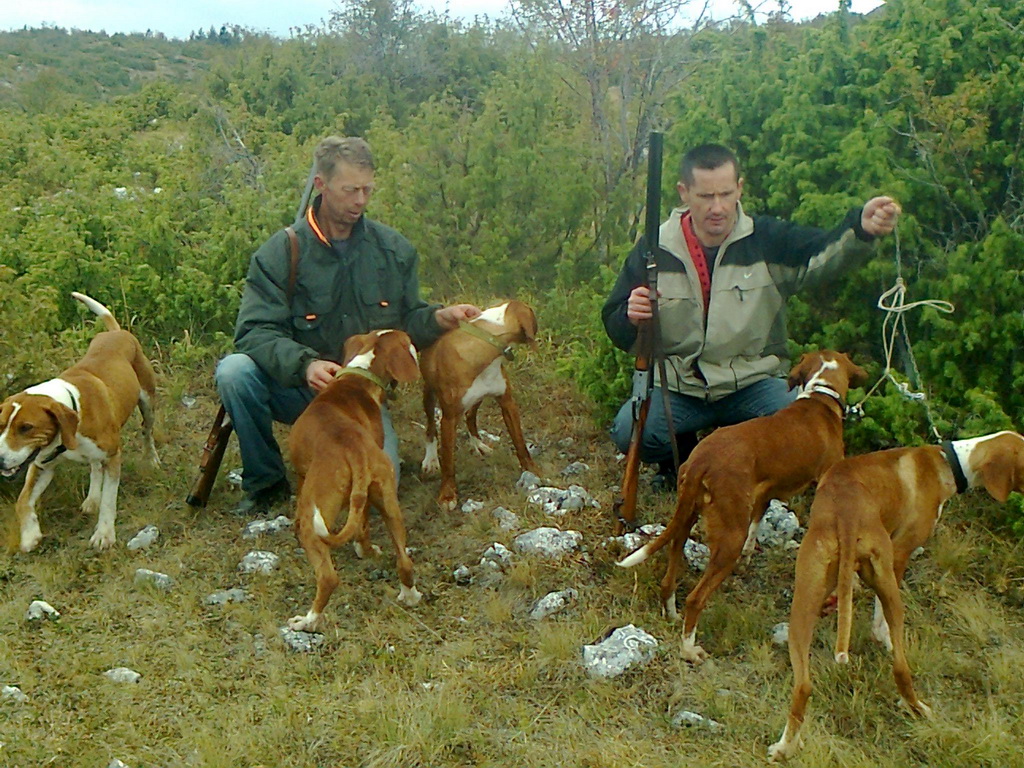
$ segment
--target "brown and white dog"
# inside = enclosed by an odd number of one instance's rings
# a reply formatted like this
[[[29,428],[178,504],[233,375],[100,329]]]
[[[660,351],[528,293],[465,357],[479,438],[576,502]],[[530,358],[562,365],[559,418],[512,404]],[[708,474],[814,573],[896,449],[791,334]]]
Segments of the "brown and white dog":
[[[121,328],[109,310],[94,299],[79,293],[70,294],[102,319],[106,329],[92,340],[83,359],[54,378],[33,386],[0,402],[0,476],[11,477],[28,463],[26,481],[14,507],[20,524],[20,550],[27,553],[35,548],[42,537],[35,506],[53,477],[55,467],[63,458],[90,464],[90,486],[81,508],[87,514],[98,513],[97,525],[89,543],[99,551],[114,545],[117,497],[121,471],[121,430],[136,406],[141,411],[145,444],[152,463],[159,465],[152,434],[156,378],[137,338]]]
[[[892,652],[894,677],[902,699],[915,715],[930,716],[930,708],[915,695],[904,646],[904,609],[898,590],[912,552],[928,539],[949,497],[970,487],[983,486],[994,499],[1004,502],[1011,491],[1024,491],[1024,437],[1014,432],[1002,432],[943,445],[892,449],[849,458],[834,465],[820,481],[812,507],[807,531],[799,551],[789,629],[789,649],[794,678],[790,715],[780,740],[768,749],[772,760],[790,758],[801,745],[800,731],[810,693],[809,648],[823,599],[837,588],[838,626],[834,660],[848,664],[854,573],[876,593],[872,635]]]
[[[295,631],[313,631],[339,581],[330,550],[355,539],[355,552],[360,558],[371,551],[367,504],[372,504],[381,513],[397,553],[397,569],[401,586],[398,602],[412,606],[422,598],[413,582],[413,564],[406,550],[406,532],[398,500],[394,467],[383,449],[384,434],[380,408],[390,383],[414,381],[419,375],[415,349],[404,331],[382,330],[348,338],[344,351],[345,367],[336,374],[336,379],[318,394],[293,425],[288,441],[291,460],[299,478],[295,531],[316,574],[316,595],[308,613],[289,619],[288,626]],[[347,507],[347,518],[340,530],[332,532],[343,509]]]
[[[519,413],[503,363],[511,357],[511,344],[531,343],[536,339],[537,323],[533,310],[523,302],[514,300],[487,309],[470,323],[472,327],[454,329],[443,334],[436,342],[421,353],[420,367],[423,378],[423,401],[426,419],[426,446],[421,471],[425,476],[441,470],[441,483],[437,503],[443,509],[453,509],[457,503],[455,460],[456,429],[460,417],[464,412],[473,450],[481,455],[489,454],[493,449],[480,439],[477,423],[477,413],[482,400],[488,396],[497,398],[505,425],[522,469],[536,472],[536,467],[525,445]],[[441,410],[441,441],[439,462],[435,408],[439,403]]]
[[[749,554],[754,549],[756,530],[771,498],[786,500],[808,487],[845,454],[842,433],[845,397],[849,388],[865,382],[867,373],[839,352],[823,351],[804,354],[789,375],[789,387],[803,386],[795,401],[774,414],[718,429],[699,443],[679,471],[677,503],[674,515],[665,532],[618,563],[625,568],[636,565],[669,544],[667,571],[661,583],[661,599],[668,618],[677,619],[675,589],[683,547],[698,517],[703,517],[705,541],[710,550],[709,562],[701,578],[686,599],[682,656],[690,662],[701,663],[708,655],[696,642],[696,625],[709,597],[731,572],[741,554]]]

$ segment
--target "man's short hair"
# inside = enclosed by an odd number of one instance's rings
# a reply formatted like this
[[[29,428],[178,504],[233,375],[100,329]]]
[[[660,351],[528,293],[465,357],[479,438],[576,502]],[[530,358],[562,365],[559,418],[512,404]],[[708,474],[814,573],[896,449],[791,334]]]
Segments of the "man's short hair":
[[[369,145],[364,139],[357,137],[349,137],[329,136],[322,140],[317,146],[314,152],[314,156],[317,175],[326,180],[331,178],[338,164],[343,163],[373,171],[375,168],[372,153]]]
[[[709,143],[692,148],[683,156],[680,166],[680,178],[685,185],[690,186],[694,183],[693,169],[714,170],[728,163],[732,163],[738,180],[740,176],[740,168],[737,156],[729,149],[719,144]]]

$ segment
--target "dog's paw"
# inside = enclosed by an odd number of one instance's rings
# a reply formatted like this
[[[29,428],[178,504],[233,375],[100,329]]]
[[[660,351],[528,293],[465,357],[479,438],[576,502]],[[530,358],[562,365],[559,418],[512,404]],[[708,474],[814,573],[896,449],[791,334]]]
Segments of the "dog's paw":
[[[94,499],[87,497],[82,503],[80,507],[83,514],[90,516],[98,515],[100,505],[99,498]]]
[[[357,558],[361,559],[365,558],[368,554],[371,556],[379,556],[382,554],[382,550],[378,545],[372,544],[367,548],[357,541],[358,542],[353,542],[353,547]]]
[[[457,494],[454,488],[445,488],[443,487],[439,493],[437,500],[437,504],[440,509],[445,512],[450,512],[455,510],[458,504]]]
[[[289,629],[296,631],[311,632],[315,630],[319,622],[320,614],[310,611],[306,615],[293,617],[287,622]]]
[[[22,530],[20,538],[19,548],[22,553],[28,553],[34,550],[42,539],[42,534],[37,524],[33,530],[28,531]]]
[[[709,658],[709,654],[700,646],[690,642],[684,642],[681,651],[682,658],[687,661],[696,666],[702,664]]]
[[[424,457],[421,466],[421,475],[428,476],[439,473],[440,469],[436,440],[426,442]]]
[[[90,545],[99,552],[110,548],[115,544],[116,538],[116,534],[112,527],[99,527],[99,525],[90,539]]]
[[[914,703],[906,702],[906,705],[913,714],[926,719],[932,719],[932,709],[922,701],[918,699]]]
[[[797,751],[798,742],[788,741],[784,738],[772,745],[768,749],[769,762],[781,762],[790,758]]]
[[[403,584],[400,588],[400,592],[397,598],[398,602],[409,607],[413,606],[419,603],[422,597],[421,593],[419,593],[415,586],[407,587]]]
[[[493,452],[493,447],[484,443],[480,438],[470,437],[470,444],[473,452],[482,457],[485,457],[489,455]]]

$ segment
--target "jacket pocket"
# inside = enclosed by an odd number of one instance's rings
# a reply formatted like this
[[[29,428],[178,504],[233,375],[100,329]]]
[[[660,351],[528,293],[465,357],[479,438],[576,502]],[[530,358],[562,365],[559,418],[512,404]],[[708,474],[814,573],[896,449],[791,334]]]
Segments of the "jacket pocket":
[[[394,267],[393,260],[387,259],[387,266],[382,265],[360,286],[359,295],[363,305],[363,311],[370,330],[401,328],[402,312],[402,289],[400,276]]]

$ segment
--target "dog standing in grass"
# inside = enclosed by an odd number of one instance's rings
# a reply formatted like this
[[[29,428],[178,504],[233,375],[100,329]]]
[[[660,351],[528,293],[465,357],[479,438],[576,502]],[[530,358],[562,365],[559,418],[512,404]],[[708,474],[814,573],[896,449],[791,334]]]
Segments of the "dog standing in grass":
[[[855,573],[876,593],[872,636],[892,652],[894,677],[902,699],[914,714],[929,717],[930,708],[916,696],[905,654],[904,633],[904,607],[898,591],[911,554],[928,539],[949,497],[970,487],[983,486],[996,501],[1004,502],[1012,491],[1024,492],[1024,437],[1014,432],[1003,432],[937,446],[892,449],[849,458],[834,465],[821,479],[812,505],[807,531],[799,550],[789,629],[789,649],[794,678],[790,715],[780,740],[768,749],[771,760],[790,758],[800,746],[800,732],[811,691],[809,652],[814,629],[823,600],[836,588],[838,624],[835,657],[836,663],[848,663],[852,613],[852,592]]]
[[[513,300],[485,310],[477,317],[442,335],[437,341],[422,352],[420,364],[423,378],[423,400],[426,422],[425,454],[421,467],[424,476],[440,471],[441,481],[437,502],[440,508],[451,511],[458,504],[455,474],[455,446],[458,421],[464,412],[473,450],[483,457],[493,449],[480,439],[477,423],[477,413],[483,399],[489,396],[498,399],[503,419],[521,468],[536,473],[537,469],[525,444],[519,412],[504,365],[505,359],[511,359],[511,345],[532,343],[536,340],[537,322],[533,310],[522,301]],[[441,409],[440,454],[438,448],[435,408],[439,404]]]
[[[90,487],[81,508],[85,514],[98,513],[97,525],[89,543],[97,550],[107,549],[116,542],[115,524],[122,460],[120,431],[137,405],[142,415],[144,442],[152,464],[159,465],[153,437],[155,386],[155,374],[136,337],[123,329],[105,306],[80,292],[70,294],[101,319],[106,329],[92,340],[83,358],[58,376],[9,397],[0,404],[0,476],[10,478],[28,464],[25,482],[15,506],[20,528],[20,551],[32,552],[42,537],[35,505],[51,481],[56,465],[66,459],[90,464]]]
[[[289,436],[290,458],[300,479],[295,520],[297,535],[315,572],[317,591],[308,614],[292,617],[287,624],[295,631],[312,631],[318,626],[323,610],[339,581],[330,550],[353,540],[356,554],[361,558],[370,552],[368,503],[380,511],[395,547],[400,585],[399,602],[411,606],[419,602],[421,596],[414,586],[412,561],[406,550],[406,533],[397,495],[395,470],[383,447],[384,435],[380,408],[392,381],[409,382],[419,377],[416,353],[408,335],[404,331],[382,330],[348,338],[344,351],[345,365],[298,418]],[[334,531],[335,522],[347,508],[347,518],[340,530]]]
[[[804,354],[790,372],[789,387],[802,387],[796,400],[776,413],[718,429],[699,443],[679,471],[677,503],[673,518],[662,534],[618,563],[625,568],[637,565],[668,544],[667,569],[661,584],[661,600],[668,618],[677,619],[676,598],[677,575],[685,542],[698,518],[703,518],[705,541],[710,550],[709,562],[701,578],[686,598],[682,655],[688,662],[701,663],[708,655],[696,642],[696,625],[708,599],[732,571],[741,554],[750,554],[754,547],[757,528],[771,498],[785,501],[806,488],[843,456],[844,401],[849,388],[864,383],[867,373],[842,353],[826,350]]]

